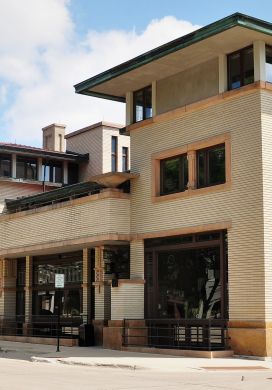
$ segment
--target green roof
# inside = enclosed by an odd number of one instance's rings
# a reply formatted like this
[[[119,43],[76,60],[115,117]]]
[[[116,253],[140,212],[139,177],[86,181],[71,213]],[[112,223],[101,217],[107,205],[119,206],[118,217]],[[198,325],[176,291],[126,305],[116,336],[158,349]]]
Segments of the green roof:
[[[169,42],[134,58],[97,75],[75,85],[75,92],[78,93],[122,102],[126,102],[124,96],[117,96],[107,95],[99,92],[91,91],[90,89],[103,83],[158,59],[179,50],[208,38],[237,26],[243,27],[272,36],[272,24],[268,22],[239,13],[235,13],[231,15],[206,26],[186,35]]]

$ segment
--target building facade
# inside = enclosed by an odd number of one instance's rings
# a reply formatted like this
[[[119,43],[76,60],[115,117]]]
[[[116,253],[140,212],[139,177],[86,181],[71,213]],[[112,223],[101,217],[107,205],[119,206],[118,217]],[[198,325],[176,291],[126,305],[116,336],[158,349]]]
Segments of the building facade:
[[[0,304],[3,316],[15,307],[19,267],[25,267],[23,316],[25,329],[42,310],[49,310],[54,303],[50,297],[54,275],[63,264],[67,285],[63,292],[63,314],[84,314],[94,326],[96,343],[115,348],[125,345],[146,345],[167,348],[226,348],[226,333],[231,348],[237,353],[245,355],[272,356],[272,259],[271,160],[272,140],[271,136],[272,28],[270,23],[239,14],[234,14],[76,85],[77,93],[120,101],[126,103],[126,126],[119,131],[126,140],[130,135],[131,150],[120,149],[112,137],[109,151],[104,145],[101,134],[90,144],[84,138],[90,128],[66,136],[67,149],[81,155],[90,152],[92,145],[94,160],[90,165],[80,168],[80,178],[86,183],[48,192],[41,201],[36,196],[6,203],[7,212],[0,217],[0,255],[2,259],[2,294]],[[124,163],[129,153],[130,167]],[[116,168],[116,164],[123,164],[122,169]],[[64,191],[57,202],[59,191]]]

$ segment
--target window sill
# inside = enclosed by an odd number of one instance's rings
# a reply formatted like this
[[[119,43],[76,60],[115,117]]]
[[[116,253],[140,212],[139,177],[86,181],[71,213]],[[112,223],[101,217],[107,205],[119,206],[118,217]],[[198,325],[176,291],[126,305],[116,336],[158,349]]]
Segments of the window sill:
[[[154,203],[173,200],[181,198],[187,198],[196,195],[208,194],[219,191],[224,191],[229,190],[231,189],[231,185],[230,181],[225,183],[213,186],[206,187],[195,189],[189,189],[185,191],[166,195],[159,196],[153,196],[152,198],[152,202]]]

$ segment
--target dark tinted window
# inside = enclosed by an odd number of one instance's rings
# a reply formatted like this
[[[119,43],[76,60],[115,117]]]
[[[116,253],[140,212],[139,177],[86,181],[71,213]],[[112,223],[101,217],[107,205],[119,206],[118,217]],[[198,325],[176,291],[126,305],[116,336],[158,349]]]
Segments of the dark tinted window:
[[[203,187],[221,184],[225,182],[225,145],[223,144],[210,148],[197,151],[197,162],[198,184],[198,188]]]
[[[5,154],[0,154],[0,176],[11,177],[11,155]]]
[[[117,170],[117,151],[118,143],[117,138],[116,136],[112,136],[111,143],[111,168],[112,172],[118,171]]]
[[[125,172],[128,170],[128,147],[122,147],[122,171]]]
[[[187,155],[183,155],[177,156],[171,158],[165,159],[160,161],[161,177],[161,187],[160,191],[162,195],[185,191],[187,187],[188,179],[188,168]]]
[[[266,81],[271,82],[272,82],[272,47],[268,46],[266,46]]]
[[[16,167],[16,177],[19,178],[29,180],[37,180],[37,161],[38,160],[25,157],[17,156]]]
[[[240,87],[254,82],[254,66],[253,51],[253,47],[249,47],[233,53],[228,56],[228,86],[230,90],[235,89]]]
[[[77,164],[69,163],[68,166],[68,184],[73,184],[78,183],[79,179],[79,173],[78,175],[79,168]]]

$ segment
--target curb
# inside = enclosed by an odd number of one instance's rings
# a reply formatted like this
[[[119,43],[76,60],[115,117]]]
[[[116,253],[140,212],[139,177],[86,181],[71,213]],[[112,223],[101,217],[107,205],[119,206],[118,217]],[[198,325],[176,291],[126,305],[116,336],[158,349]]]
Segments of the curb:
[[[34,357],[34,356],[30,358],[30,362],[34,362],[45,363],[54,364],[58,363],[66,365],[82,366],[89,367],[94,367],[107,368],[124,369],[133,371],[141,369],[144,369],[144,367],[140,367],[135,365],[117,364],[111,363],[102,363],[96,362],[90,363],[77,361],[60,359],[61,358],[52,358]]]

